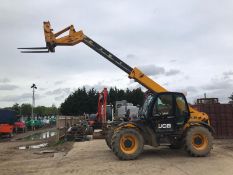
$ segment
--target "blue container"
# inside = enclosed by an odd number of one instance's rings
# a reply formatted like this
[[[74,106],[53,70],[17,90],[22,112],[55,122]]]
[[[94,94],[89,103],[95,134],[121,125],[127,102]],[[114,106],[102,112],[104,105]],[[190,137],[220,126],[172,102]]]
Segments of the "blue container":
[[[0,109],[0,124],[10,124],[12,125],[17,121],[16,112],[12,110],[2,109]]]

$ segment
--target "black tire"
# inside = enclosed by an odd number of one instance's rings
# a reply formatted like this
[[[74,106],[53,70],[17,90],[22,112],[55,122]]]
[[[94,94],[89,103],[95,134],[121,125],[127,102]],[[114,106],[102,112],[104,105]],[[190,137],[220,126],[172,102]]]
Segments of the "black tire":
[[[111,144],[112,137],[114,133],[115,132],[111,129],[110,129],[106,131],[105,136],[105,141],[107,145],[110,149],[112,149]]]
[[[195,126],[190,128],[189,128],[186,134],[185,141],[185,146],[186,150],[191,156],[198,157],[203,157],[208,155],[213,147],[213,138],[212,134],[208,129],[203,126]]]
[[[131,160],[135,159],[140,155],[143,150],[144,142],[142,135],[135,129],[129,128],[123,128],[118,131],[115,131],[112,137],[112,141],[111,144],[112,150],[117,157],[121,160]]]

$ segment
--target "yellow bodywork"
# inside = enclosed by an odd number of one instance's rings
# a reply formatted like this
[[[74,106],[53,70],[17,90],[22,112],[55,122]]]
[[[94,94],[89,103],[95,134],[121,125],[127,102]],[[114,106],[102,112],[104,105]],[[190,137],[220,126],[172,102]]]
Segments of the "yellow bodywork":
[[[51,46],[55,47],[56,46],[60,45],[61,46],[72,46],[84,41],[85,36],[83,32],[81,30],[77,32],[75,30],[73,25],[70,26],[56,33],[53,33],[53,28],[52,30],[49,22],[44,22],[44,30],[45,40],[48,47]],[[142,72],[142,71],[135,67],[129,74],[129,78],[133,79],[147,88],[153,92],[159,93],[162,92],[167,92],[167,90],[163,87],[154,81]],[[184,127],[189,127],[189,122],[205,121],[206,123],[207,121],[210,126],[209,118],[207,114],[196,110],[190,106],[189,107],[189,111],[190,109],[191,116],[188,122]],[[68,31],[70,33],[69,34],[59,38],[57,37]]]
[[[56,33],[53,33],[53,28],[52,30],[49,22],[44,22],[44,30],[45,40],[47,44],[58,46],[56,45],[65,46],[72,46],[77,44],[83,41],[83,40],[85,36],[81,30],[77,32],[75,30],[73,25],[70,26]],[[58,36],[68,31],[69,31],[69,34],[65,36],[58,38]]]
[[[127,123],[127,124],[117,127],[114,131],[118,131],[122,129],[123,128],[132,128],[139,129],[136,127],[137,126],[131,123]]]

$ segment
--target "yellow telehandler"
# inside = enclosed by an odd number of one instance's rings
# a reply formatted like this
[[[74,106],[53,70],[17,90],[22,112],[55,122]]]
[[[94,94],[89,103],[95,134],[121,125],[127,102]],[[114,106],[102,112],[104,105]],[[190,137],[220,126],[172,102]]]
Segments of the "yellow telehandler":
[[[72,46],[80,43],[81,42],[85,44],[108,60],[115,65],[128,74],[129,78],[133,79],[152,92],[147,97],[142,107],[142,111],[139,119],[115,124],[109,124],[108,130],[106,132],[106,140],[107,144],[118,158],[122,160],[129,160],[136,159],[143,150],[143,145],[150,145],[156,147],[165,143],[170,145],[171,148],[176,149],[184,147],[189,154],[196,157],[207,156],[210,152],[213,146],[213,128],[211,127],[209,118],[207,114],[198,111],[189,106],[184,95],[181,93],[168,91],[150,78],[137,68],[133,68],[128,65],[87,36],[81,31],[75,31],[74,26],[72,25],[54,34],[49,22],[44,22],[44,32],[46,44],[46,47],[20,48],[18,49],[27,49],[22,53],[40,53],[55,52],[55,46]],[[58,37],[66,32],[69,34]]]

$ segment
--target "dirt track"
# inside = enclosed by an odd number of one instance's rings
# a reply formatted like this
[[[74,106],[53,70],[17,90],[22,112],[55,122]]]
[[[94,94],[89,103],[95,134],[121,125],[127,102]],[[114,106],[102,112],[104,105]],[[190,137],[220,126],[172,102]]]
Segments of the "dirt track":
[[[94,140],[87,142],[78,142],[74,143],[73,147],[64,157],[63,153],[50,154],[42,155],[33,154],[33,151],[25,150],[18,150],[14,148],[22,143],[20,142],[6,142],[0,144],[0,174],[3,175],[29,174],[48,175],[52,174],[56,175],[81,174],[89,175],[98,174],[141,174],[145,175],[156,174],[163,175],[167,174],[178,175],[187,175],[191,174],[206,175],[233,175],[233,140],[218,140],[215,144],[214,149],[209,157],[201,158],[194,158],[190,157],[182,150],[177,151],[171,150],[166,147],[157,148],[145,147],[145,150],[138,160],[130,161],[119,161],[107,147],[105,144],[104,140]]]

